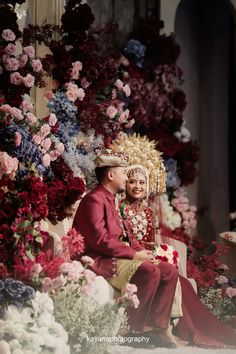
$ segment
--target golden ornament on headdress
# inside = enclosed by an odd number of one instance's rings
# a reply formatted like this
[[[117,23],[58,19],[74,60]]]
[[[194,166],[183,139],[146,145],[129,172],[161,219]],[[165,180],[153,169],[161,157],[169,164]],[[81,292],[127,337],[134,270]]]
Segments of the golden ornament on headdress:
[[[142,165],[148,170],[149,174],[149,193],[156,193],[160,194],[166,192],[166,172],[161,152],[157,150],[156,146],[157,146],[156,142],[148,139],[147,136],[141,136],[137,134],[130,135],[122,134],[118,139],[114,141],[111,147],[114,150],[118,152],[124,152],[128,153],[129,157],[129,165]]]

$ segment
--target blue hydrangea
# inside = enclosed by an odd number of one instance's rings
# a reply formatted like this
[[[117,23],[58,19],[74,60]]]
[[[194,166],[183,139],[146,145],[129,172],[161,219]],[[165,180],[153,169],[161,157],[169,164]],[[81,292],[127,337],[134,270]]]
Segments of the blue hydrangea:
[[[4,314],[4,308],[9,305],[12,304],[18,307],[20,307],[24,306],[26,302],[35,297],[35,291],[32,287],[25,284],[22,281],[16,280],[12,278],[8,278],[4,280],[0,280],[0,318],[2,318]]]
[[[65,144],[74,136],[79,132],[80,126],[79,121],[77,116],[78,110],[74,103],[66,97],[64,92],[58,92],[53,99],[48,102],[48,107],[51,112],[56,114],[57,118],[57,122],[59,126],[57,133],[54,134],[59,137],[60,141]]]
[[[166,169],[167,175],[166,181],[167,189],[177,189],[180,185],[181,181],[178,175],[177,170],[177,161],[172,158],[165,160],[164,163]]]
[[[27,165],[35,165],[37,170],[40,175],[44,174],[46,170],[42,163],[42,155],[40,151],[36,145],[32,141],[32,137],[24,125],[18,125],[13,122],[8,126],[0,129],[0,137],[1,141],[4,141],[4,150],[10,155],[16,158]],[[20,132],[22,139],[20,145],[16,147],[14,141],[15,132]]]
[[[132,59],[135,63],[137,67],[142,68],[144,65],[144,60],[145,56],[146,48],[139,40],[131,39],[127,42],[127,43],[124,49],[124,53],[127,57]]]

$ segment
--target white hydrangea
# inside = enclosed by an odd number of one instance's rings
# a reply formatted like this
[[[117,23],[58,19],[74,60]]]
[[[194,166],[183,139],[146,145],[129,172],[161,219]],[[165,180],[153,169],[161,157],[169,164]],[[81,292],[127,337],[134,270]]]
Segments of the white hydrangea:
[[[47,293],[41,293],[37,291],[35,297],[28,306],[22,309],[19,309],[13,305],[10,305],[5,312],[4,319],[0,320],[0,354],[47,354],[51,353],[56,354],[70,354],[70,349],[68,343],[68,334],[63,328],[61,324],[57,323],[53,315],[54,307],[53,302]]]

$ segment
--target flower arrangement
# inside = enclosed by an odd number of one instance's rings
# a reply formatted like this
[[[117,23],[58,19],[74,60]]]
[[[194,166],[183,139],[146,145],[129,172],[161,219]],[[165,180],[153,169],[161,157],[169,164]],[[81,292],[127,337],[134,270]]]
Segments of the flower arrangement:
[[[60,324],[56,322],[53,313],[54,307],[52,299],[45,293],[41,293],[37,291],[34,297],[27,306],[19,309],[14,305],[9,305],[6,311],[3,319],[0,319],[0,344],[1,352],[6,353],[36,353],[70,354],[70,348],[68,344],[68,335]]]
[[[165,243],[161,243],[159,246],[155,246],[153,250],[153,256],[154,254],[155,258],[161,260],[159,261],[167,262],[171,264],[172,264],[178,268],[179,260],[179,256],[178,251],[173,248],[172,246]]]
[[[128,284],[123,296],[117,299],[117,301],[113,300],[103,304],[96,303],[96,298],[87,295],[87,288],[85,293],[79,286],[78,282],[85,280],[80,277],[77,281],[73,273],[74,278],[69,279],[64,286],[57,289],[52,294],[55,306],[55,314],[57,319],[69,333],[71,346],[74,348],[74,352],[92,353],[96,350],[97,353],[104,353],[104,351],[109,349],[110,341],[97,341],[96,338],[108,338],[116,335],[121,327],[123,331],[127,327],[126,323],[127,319],[123,309],[128,306],[132,305],[137,307],[139,302],[133,291],[137,291],[134,285]],[[86,269],[84,275],[87,278]],[[92,278],[89,275],[90,283]]]

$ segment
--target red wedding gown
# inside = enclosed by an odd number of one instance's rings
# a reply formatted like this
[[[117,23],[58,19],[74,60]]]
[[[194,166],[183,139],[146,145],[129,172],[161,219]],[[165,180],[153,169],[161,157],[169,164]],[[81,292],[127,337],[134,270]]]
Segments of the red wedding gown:
[[[219,320],[204,306],[195,292],[190,282],[185,278],[179,275],[182,291],[182,308],[183,314],[174,330],[176,335],[194,345],[211,348],[236,347],[236,331],[224,323]],[[146,243],[146,248],[150,248],[149,242],[155,242],[155,230],[153,222],[152,210],[148,207],[141,204],[143,203],[132,202],[126,199],[120,202],[120,208],[121,216],[127,220],[134,238],[140,242],[144,246]]]

